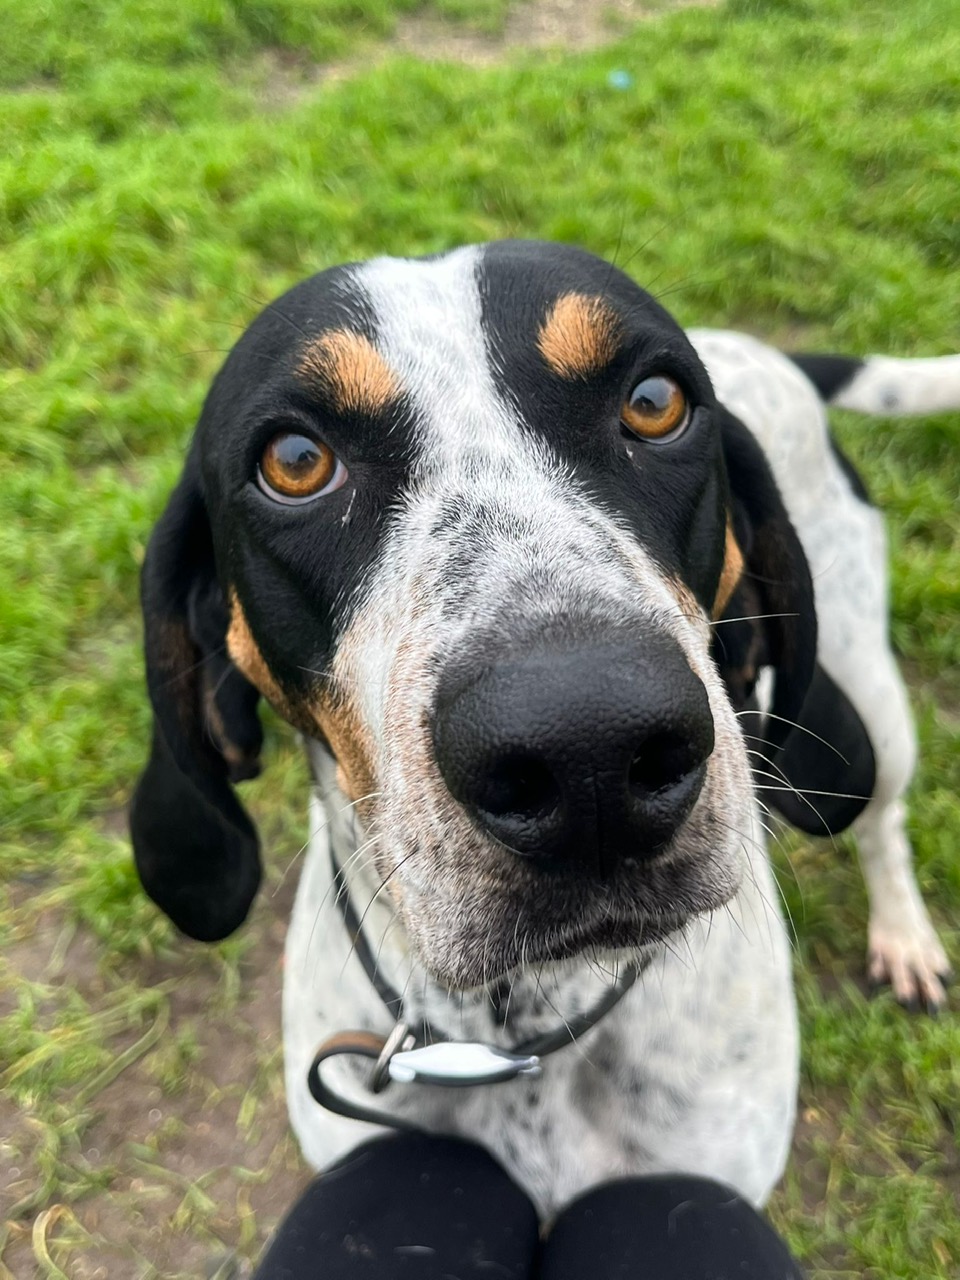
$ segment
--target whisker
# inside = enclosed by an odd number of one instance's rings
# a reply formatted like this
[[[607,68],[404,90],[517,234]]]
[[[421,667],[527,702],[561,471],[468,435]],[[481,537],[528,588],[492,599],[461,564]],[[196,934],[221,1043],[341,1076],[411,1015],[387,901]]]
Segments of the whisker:
[[[346,876],[355,870],[361,875],[376,864],[376,854],[365,856],[382,837],[378,832],[359,845],[340,868],[340,873],[331,880],[317,909],[315,924],[330,898],[331,893],[334,893],[333,903],[339,910],[340,904],[348,895],[349,887]]]
[[[198,670],[217,656],[226,650],[226,644],[223,643],[210,651],[195,662],[176,672],[157,687],[165,689]]]
[[[211,698],[215,699],[221,689],[229,676],[235,673],[240,674],[238,669],[231,660],[224,669],[210,693]]]
[[[361,862],[365,855],[382,837],[381,833],[377,833],[365,840],[356,848],[339,869],[339,874],[333,880],[325,893],[324,902],[335,886],[336,888],[335,903],[339,904],[348,894],[349,888],[347,881],[348,875],[354,871],[363,874],[374,862],[374,858],[368,858]]]
[[[622,240],[624,225],[625,211],[621,220],[621,225],[617,243],[617,252],[614,257],[607,280],[607,286],[612,278],[614,268],[618,266],[621,271],[625,271],[648,246],[666,230],[669,224],[665,222],[650,234],[627,258],[622,264],[618,264],[616,260],[622,245]],[[651,286],[661,277],[665,268],[644,286],[649,292]],[[605,287],[603,293],[607,292]]]
[[[332,891],[337,889],[335,901],[338,905],[342,896],[347,890],[345,878],[347,869],[351,869],[361,856],[380,839],[381,835],[377,833],[355,850],[341,869],[341,875],[332,878],[317,907],[312,924],[305,955],[305,962],[311,951],[318,923]]]
[[[765,919],[767,928],[769,948],[772,954],[774,948],[773,933],[773,920],[776,910],[764,891],[760,886],[752,867],[750,867],[750,875],[754,890],[766,908]],[[796,932],[789,909],[779,885],[774,876],[774,883],[783,903],[784,913],[787,919],[791,933],[798,950],[798,941],[796,937]]]
[[[802,882],[793,863],[786,845],[777,832],[761,819],[757,819],[760,825],[771,838],[777,846],[789,869],[798,891],[800,898],[800,904],[802,919],[806,916],[804,891]],[[774,874],[776,879],[776,868],[774,868]],[[785,907],[789,913],[789,909],[784,902]]]
[[[813,737],[838,754],[848,765],[849,763],[831,743],[805,726],[789,719],[768,711],[763,712],[759,711],[743,710],[734,713],[738,718],[745,715],[758,715],[784,723]]]
[[[800,894],[802,915],[805,916],[805,903],[802,884],[790,858],[787,849],[778,833],[758,816],[757,822],[779,848],[791,872]],[[797,950],[799,950],[799,939],[791,910],[774,871],[774,879]],[[726,822],[721,818],[717,818],[719,822],[734,834],[741,842],[741,848],[744,842],[754,845],[761,854],[766,855],[764,843],[746,835],[731,824]],[[767,898],[759,888],[748,858],[747,864],[754,887],[765,902]]]
[[[692,275],[681,278],[659,292],[651,294],[658,303],[663,299],[687,288],[692,285],[699,287],[702,283],[714,283],[720,277],[714,277],[712,282],[709,277],[697,277]]]
[[[780,765],[761,752],[751,748],[747,748],[747,755],[756,756],[776,772],[771,774],[751,764],[752,773],[781,780],[788,787],[800,795],[796,788]],[[773,817],[770,808],[761,801],[757,793],[759,789],[768,789],[767,785],[755,782],[754,787],[755,798],[758,804],[763,806],[764,810],[769,816]],[[819,811],[805,797],[802,797],[825,827],[828,827]],[[828,835],[832,845],[836,849],[836,841],[834,833],[828,831]]]
[[[263,310],[269,306],[273,314],[286,323],[296,332],[307,338],[312,337],[309,333],[294,321],[291,317],[281,310],[275,302],[271,303],[234,287],[224,286],[224,291],[251,302]]]
[[[670,934],[660,939],[660,945],[664,947],[686,970],[689,966],[676,950],[672,944]]]
[[[308,833],[307,839],[292,857],[283,871],[270,897],[275,897],[285,880],[290,870],[315,838],[338,816],[364,801],[383,794],[379,791],[374,791],[349,802],[337,809],[333,815],[329,814],[326,805],[324,805],[324,819],[316,828]],[[319,907],[324,905],[326,894]]]
[[[421,850],[417,846],[398,862],[383,879],[362,913],[358,922],[357,929],[358,936],[362,932],[364,921],[380,894],[397,872]],[[341,969],[339,977],[342,979],[347,964],[355,952],[357,943],[355,939],[348,950],[347,956]],[[425,1002],[425,987],[424,989],[424,1004]]]
[[[829,825],[814,804],[808,799],[808,795],[821,795],[825,797],[852,798],[855,797],[842,797],[840,793],[823,792],[812,789],[798,789],[779,766],[757,751],[747,748],[747,754],[757,756],[766,764],[772,765],[776,772],[775,774],[751,764],[754,777],[766,777],[785,784],[776,786],[754,780],[754,791],[780,791],[794,793],[814,814],[829,834]]]
[[[742,923],[737,921],[732,910],[731,903],[728,902],[723,905],[732,922],[738,930],[745,941],[747,941],[747,937],[744,931]]]
[[[180,351],[175,353],[176,358],[184,359],[195,356],[210,354],[228,355],[233,348],[207,348],[205,349],[193,349],[185,351]],[[247,352],[244,359],[254,358],[271,365],[277,365],[276,357],[255,352]],[[235,327],[242,329],[248,327],[238,322]],[[223,320],[221,323],[231,323]]]
[[[791,792],[804,800],[810,795],[832,798],[842,798],[863,801],[868,801],[871,797],[852,793],[844,793],[806,788],[800,789],[790,785],[783,785],[757,784],[759,789],[765,791]],[[823,820],[818,811],[813,809],[822,822]],[[775,775],[765,773],[765,771],[761,771],[767,776],[774,777]],[[829,825],[824,822],[825,827]]]
[[[570,1047],[577,1051],[582,1060],[592,1067],[594,1065],[580,1041],[574,1037],[569,1023],[543,990],[542,983],[538,982],[538,989],[540,994],[550,1010],[555,1014],[571,1037]],[[555,974],[555,982],[559,995],[559,982]]]
[[[316,675],[325,681],[329,681],[332,677],[332,669],[322,670],[315,669],[298,663],[296,668],[308,674]]]
[[[770,744],[766,738],[758,735],[745,733],[741,728],[741,737],[746,741],[752,741],[769,748]],[[773,767],[779,768],[776,761],[762,751],[747,748],[751,753],[759,756]],[[820,740],[831,749],[848,767],[851,763],[840,751],[824,740]],[[795,726],[802,729],[802,726]],[[763,714],[759,712],[754,714]]]
[[[511,975],[508,990],[507,999],[505,1003],[503,1015],[503,1024],[505,1027],[509,1020],[509,1010],[516,984],[516,970]],[[520,951],[522,964],[523,951],[525,942],[525,938],[521,941],[519,935],[519,928],[522,914],[518,911],[515,923],[513,943],[515,949]]]
[[[386,938],[389,933],[399,922],[399,917],[394,914],[390,918],[381,935],[374,961],[374,966],[375,970],[379,971],[380,960],[383,948]]]
[[[732,618],[708,619],[709,625],[715,627],[741,622],[746,622],[779,618],[792,618],[800,616],[797,612],[785,612],[783,613],[771,613],[752,615],[747,615],[740,617]]]
[[[755,871],[750,861],[741,837],[741,851],[744,855],[746,872],[753,890],[759,892]],[[755,929],[759,924],[756,908],[751,900],[749,905],[753,922]],[[741,913],[741,923],[743,923],[743,912],[744,906],[747,901],[742,895],[737,895],[737,900]]]

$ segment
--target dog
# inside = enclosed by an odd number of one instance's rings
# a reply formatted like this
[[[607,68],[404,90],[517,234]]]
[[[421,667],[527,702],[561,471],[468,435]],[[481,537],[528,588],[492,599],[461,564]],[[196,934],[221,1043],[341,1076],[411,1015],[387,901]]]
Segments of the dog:
[[[682,330],[656,300],[615,267],[571,246],[504,241],[418,260],[383,259],[325,270],[260,313],[229,355],[207,397],[182,478],[149,543],[142,577],[147,679],[155,716],[152,749],[130,811],[135,860],[146,891],[189,937],[222,939],[243,922],[261,879],[256,833],[232,786],[258,771],[261,696],[304,737],[314,779],[309,844],[287,942],[282,1015],[290,1118],[308,1161],[321,1168],[371,1134],[370,1122],[458,1133],[484,1142],[549,1214],[586,1187],[617,1174],[678,1170],[714,1177],[761,1205],[784,1170],[795,1114],[798,1050],[788,941],[764,840],[772,813],[817,836],[854,828],[870,896],[869,973],[907,1003],[941,1004],[947,961],[914,883],[903,801],[916,749],[907,698],[889,647],[883,522],[827,428],[825,401],[876,414],[923,413],[960,405],[960,361],[786,357],[745,334]]]

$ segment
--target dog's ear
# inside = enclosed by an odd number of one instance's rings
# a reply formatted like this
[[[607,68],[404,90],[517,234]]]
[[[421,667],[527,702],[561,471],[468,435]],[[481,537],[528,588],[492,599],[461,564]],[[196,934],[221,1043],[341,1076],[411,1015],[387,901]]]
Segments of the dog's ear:
[[[753,436],[735,416],[720,407],[721,432],[730,492],[730,519],[726,573],[730,580],[715,631],[715,656],[735,704],[748,704],[760,666],[771,666],[775,673],[774,692],[763,732],[772,754],[782,747],[793,725],[799,722],[816,663],[817,625],[813,587],[807,560],[765,456]],[[728,570],[731,559],[736,561],[737,574]]]
[[[208,942],[227,936],[244,921],[260,883],[260,858],[255,829],[230,784],[256,775],[262,735],[257,709],[258,693],[234,667],[226,652],[228,612],[216,571],[210,525],[194,456],[149,541],[141,579],[147,683],[154,714],[151,755],[133,796],[130,821],[136,866],[146,892],[186,935]]]

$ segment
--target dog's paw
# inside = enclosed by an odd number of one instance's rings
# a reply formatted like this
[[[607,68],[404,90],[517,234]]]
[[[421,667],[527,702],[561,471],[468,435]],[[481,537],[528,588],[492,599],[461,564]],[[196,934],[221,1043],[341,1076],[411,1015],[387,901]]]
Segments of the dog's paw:
[[[889,985],[898,1002],[912,1012],[922,1008],[934,1015],[946,1004],[945,985],[952,975],[946,954],[924,912],[924,918],[890,923],[871,922],[868,949],[868,979],[874,987]]]

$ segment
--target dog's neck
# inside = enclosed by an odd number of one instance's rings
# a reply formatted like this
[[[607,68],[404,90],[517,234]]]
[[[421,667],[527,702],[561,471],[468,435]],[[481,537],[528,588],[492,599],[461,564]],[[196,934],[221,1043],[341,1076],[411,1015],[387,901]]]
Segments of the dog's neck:
[[[307,748],[315,786],[324,811],[325,832],[310,831],[314,840],[326,834],[331,845],[330,883],[325,906],[328,927],[342,932],[346,962],[360,963],[358,944],[350,935],[360,929],[371,964],[386,986],[402,996],[404,1019],[412,1025],[423,1023],[450,1040],[476,1040],[508,1048],[588,1013],[618,980],[636,953],[593,959],[580,958],[513,974],[479,988],[464,991],[449,989],[429,973],[414,953],[373,858],[371,848],[353,805],[336,784],[335,764],[321,745],[310,741]],[[364,978],[374,1000],[384,1004],[368,972]]]

